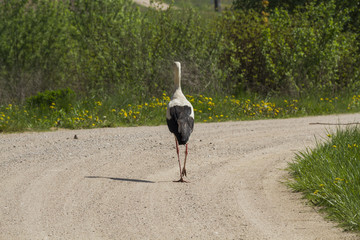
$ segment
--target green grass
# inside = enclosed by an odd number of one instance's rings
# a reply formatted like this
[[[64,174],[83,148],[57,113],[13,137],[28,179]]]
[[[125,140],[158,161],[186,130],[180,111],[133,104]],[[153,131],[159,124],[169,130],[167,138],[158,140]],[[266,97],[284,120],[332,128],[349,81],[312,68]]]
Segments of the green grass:
[[[295,190],[303,192],[306,198],[316,205],[321,206],[327,213],[330,219],[336,220],[344,229],[360,231],[360,141],[360,128],[353,127],[342,130],[338,129],[335,133],[328,134],[328,139],[323,143],[318,143],[316,148],[305,151],[298,154],[295,161],[289,165],[292,173],[294,180],[288,184]]]
[[[88,98],[80,100],[69,100],[69,102],[64,102],[64,98],[50,103],[41,104],[37,106],[26,104],[21,105],[9,104],[4,106],[0,106],[0,132],[11,132],[47,130],[61,128],[67,128],[71,129],[128,126],[153,125],[165,124],[165,117],[166,107],[171,97],[164,92],[162,96],[154,97],[141,102],[132,103],[113,97],[109,97],[102,99]],[[279,118],[298,117],[302,116],[353,112],[360,111],[360,95],[355,95],[351,97],[339,97],[329,98],[325,97],[315,98],[314,97],[299,99],[280,98],[242,97],[238,98],[234,96],[214,97],[202,95],[191,96],[187,94],[187,97],[194,107],[196,122],[219,122],[233,120],[246,120]]]

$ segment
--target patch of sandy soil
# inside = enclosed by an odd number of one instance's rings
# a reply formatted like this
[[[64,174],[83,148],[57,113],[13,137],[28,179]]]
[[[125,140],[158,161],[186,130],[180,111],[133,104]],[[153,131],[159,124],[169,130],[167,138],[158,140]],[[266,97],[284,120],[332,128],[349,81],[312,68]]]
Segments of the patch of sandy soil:
[[[133,0],[135,3],[146,7],[151,7],[162,10],[165,10],[169,8],[169,5],[168,4],[155,1],[147,0]]]
[[[337,126],[308,125],[313,122],[345,123],[356,122],[360,119],[359,114],[276,120],[246,121],[219,123],[197,124],[190,140],[187,171],[189,183],[175,183],[179,176],[174,139],[166,126],[80,130],[62,130],[51,132],[8,134],[0,134],[0,239],[174,239],[274,239],[279,240],[334,239],[360,239],[357,235],[341,231],[334,223],[326,221],[313,207],[306,205],[300,194],[291,192],[283,183],[288,176],[286,168],[296,152],[314,146],[316,139],[326,138],[327,130],[333,130]]]

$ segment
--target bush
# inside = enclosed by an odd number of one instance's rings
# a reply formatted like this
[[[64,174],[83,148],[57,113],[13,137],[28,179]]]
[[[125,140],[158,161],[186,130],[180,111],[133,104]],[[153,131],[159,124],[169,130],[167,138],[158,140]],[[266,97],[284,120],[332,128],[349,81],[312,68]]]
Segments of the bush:
[[[171,8],[165,11],[156,11],[152,9],[139,9],[129,0],[105,1],[93,1],[89,0],[67,1],[37,0],[29,1],[0,1],[0,104],[11,102],[22,102],[30,96],[46,90],[70,87],[80,95],[93,97],[110,95],[118,98],[120,102],[137,102],[155,95],[161,95],[163,91],[171,92],[173,87],[171,65],[173,61],[181,61],[183,66],[183,91],[192,94],[241,94],[245,91],[267,94],[287,94],[296,96],[312,89],[327,92],[335,92],[341,90],[355,91],[358,87],[360,53],[356,39],[359,35],[354,30],[344,31],[358,27],[355,21],[350,21],[348,16],[357,13],[353,8],[340,13],[334,2],[323,4],[312,4],[298,10],[287,11],[283,10],[270,11],[271,2],[265,0],[256,2],[256,10],[226,11],[214,19],[204,18],[190,8],[182,10]]]
[[[139,10],[131,1],[125,0],[99,2],[87,0],[69,1],[38,0],[27,3],[23,1],[0,3],[0,29],[5,29],[0,36],[0,102],[13,101],[22,101],[27,97],[44,90],[70,87],[80,94],[94,96],[107,94],[120,96],[125,101],[134,101],[167,91],[172,91],[173,84],[172,80],[171,65],[174,60],[183,62],[184,87],[194,91],[203,91],[205,86],[210,90],[217,86],[217,70],[213,63],[217,52],[214,39],[218,36],[215,31],[211,33],[210,28],[200,16],[192,10],[182,11],[171,9],[164,11],[157,11],[150,9]]]
[[[66,65],[64,59],[70,47],[69,38],[66,33],[69,26],[67,21],[68,9],[63,1],[52,1],[48,0],[32,1],[30,2],[17,0],[15,1],[4,1],[0,2],[0,85],[0,101],[9,100],[18,100],[22,101],[28,96],[47,89],[56,88],[64,84],[65,80],[64,73],[66,70]]]
[[[220,22],[218,28],[223,30],[223,37],[221,43],[220,42],[222,50],[220,57],[220,66],[224,71],[226,78],[225,83],[226,89],[234,94],[239,94],[244,91],[249,90],[256,92],[264,92],[268,89],[263,89],[266,87],[265,82],[267,78],[267,74],[265,66],[265,59],[262,52],[262,38],[263,32],[266,26],[260,14],[253,11],[246,12],[242,11],[235,11],[233,12],[226,12]]]
[[[326,4],[310,4],[305,7],[296,9],[291,15],[287,10],[276,9],[270,13],[263,11],[259,13],[252,10],[244,11],[232,11],[225,14],[218,28],[224,29],[224,37],[222,42],[221,67],[226,71],[226,83],[229,87],[234,89],[233,94],[245,91],[257,92],[263,94],[284,94],[297,97],[301,94],[311,94],[315,91],[323,95],[335,93],[341,91],[356,91],[360,85],[356,81],[359,77],[360,70],[359,65],[359,50],[355,33],[343,31],[345,26],[349,19],[347,13],[337,14],[335,2],[330,2]]]
[[[65,88],[67,89],[61,89],[52,91],[48,90],[41,92],[37,93],[37,94],[26,99],[26,103],[27,107],[32,108],[37,108],[35,107],[41,108],[43,107],[48,108],[52,106],[56,106],[59,109],[63,109],[67,110],[70,109],[71,105],[76,99],[76,95],[74,91],[69,88]]]
[[[311,4],[302,9],[295,11],[294,15],[290,15],[285,11],[276,9],[271,15],[269,26],[264,33],[264,40],[263,51],[266,58],[266,65],[273,83],[279,89],[274,89],[293,95],[298,95],[313,89],[324,94],[327,93],[333,94],[338,91],[348,88],[356,88],[352,81],[357,78],[359,71],[351,62],[356,62],[356,57],[349,55],[349,50],[352,54],[357,52],[355,35],[350,33],[343,33],[343,28],[348,19],[347,15],[336,16],[334,2],[316,5]]]

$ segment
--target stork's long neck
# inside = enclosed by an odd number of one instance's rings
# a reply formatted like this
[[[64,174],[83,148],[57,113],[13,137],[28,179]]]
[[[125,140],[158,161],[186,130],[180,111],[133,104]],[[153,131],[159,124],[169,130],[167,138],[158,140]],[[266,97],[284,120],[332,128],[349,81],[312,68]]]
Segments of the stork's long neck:
[[[175,66],[174,73],[174,83],[175,91],[181,91],[181,71],[180,66]]]

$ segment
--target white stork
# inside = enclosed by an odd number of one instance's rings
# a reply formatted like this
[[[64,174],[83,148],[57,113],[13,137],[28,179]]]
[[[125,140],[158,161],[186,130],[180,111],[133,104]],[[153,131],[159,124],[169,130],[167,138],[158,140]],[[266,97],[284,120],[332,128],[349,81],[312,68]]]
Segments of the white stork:
[[[183,178],[183,176],[187,176],[185,167],[188,151],[188,141],[193,130],[194,124],[194,112],[193,107],[189,101],[185,97],[181,90],[181,66],[180,62],[174,62],[174,75],[175,91],[172,97],[170,102],[168,103],[166,115],[168,127],[171,133],[175,134],[176,148],[179,163],[180,175],[180,180],[177,182],[187,182]],[[185,145],[185,157],[183,169],[181,171],[181,164],[179,154],[179,145]]]

